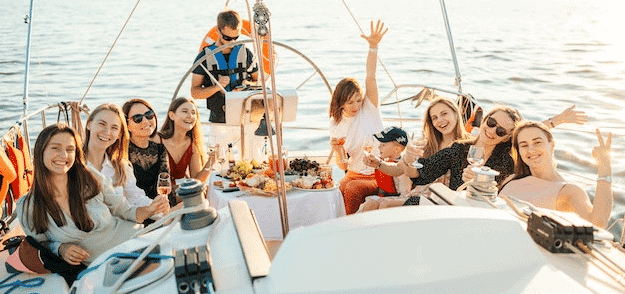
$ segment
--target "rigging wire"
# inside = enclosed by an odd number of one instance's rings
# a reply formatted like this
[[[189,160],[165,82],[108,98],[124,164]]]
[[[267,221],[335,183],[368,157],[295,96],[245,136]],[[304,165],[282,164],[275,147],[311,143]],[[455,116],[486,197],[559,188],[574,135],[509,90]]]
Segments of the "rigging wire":
[[[124,30],[130,19],[136,10],[141,0],[137,0],[137,1],[134,7],[126,20],[117,36],[114,41],[97,70],[88,87],[85,92],[80,101],[80,104],[82,104],[87,95],[94,83],[96,79],[108,58]]]
[[[364,32],[351,10],[345,1],[346,0],[342,0],[342,2],[352,18],[357,26],[362,35],[364,35]],[[390,74],[390,73],[386,67],[382,60],[378,54],[377,59],[382,67],[389,78],[389,79],[395,88],[398,87],[396,83]],[[397,93],[395,96],[397,105],[397,109],[400,120],[400,127],[404,128],[403,127],[403,123],[401,109],[399,106],[399,103]]]

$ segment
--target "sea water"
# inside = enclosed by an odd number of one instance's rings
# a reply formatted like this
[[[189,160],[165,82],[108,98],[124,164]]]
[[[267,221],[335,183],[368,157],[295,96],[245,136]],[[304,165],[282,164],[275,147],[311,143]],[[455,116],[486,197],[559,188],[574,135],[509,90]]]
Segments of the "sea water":
[[[551,1],[509,0],[457,0],[446,3],[461,80],[462,91],[473,95],[485,109],[501,103],[518,108],[526,119],[543,120],[574,104],[589,115],[589,122],[584,125],[564,125],[554,130],[558,166],[567,179],[581,183],[590,196],[594,194],[595,162],[590,152],[597,143],[595,128],[613,132],[612,157],[615,203],[613,219],[623,216],[625,177],[625,73],[624,4],[620,1],[555,0]],[[367,44],[360,36],[359,26],[368,35],[370,20],[382,19],[389,29],[379,47],[380,63],[377,72],[380,96],[386,96],[396,84],[423,84],[450,90],[459,90],[454,84],[456,76],[439,1],[416,1],[332,0],[294,1],[264,1],[270,10],[273,40],[290,46],[309,57],[322,71],[332,87],[343,77],[352,76],[364,82]],[[192,64],[204,34],[215,25],[217,13],[224,8],[225,1],[168,0],[145,0],[140,2],[85,98],[91,109],[103,102],[121,103],[135,97],[146,99],[154,105],[161,122],[175,89]],[[75,1],[74,0],[34,1],[32,25],[30,79],[28,108],[34,110],[49,104],[67,100],[80,100],[136,3],[126,0]],[[28,26],[24,21],[30,2],[2,0],[0,4],[0,129],[5,130],[19,119],[23,111],[25,57]],[[287,126],[321,128],[307,131],[285,131],[285,146],[290,150],[329,150],[328,115],[330,92],[316,75],[300,92],[297,120]],[[295,88],[314,72],[312,68],[296,54],[278,46],[277,87]],[[420,119],[424,107],[414,110],[410,103],[402,103],[401,108],[403,118]],[[246,19],[248,14],[243,1],[229,1]],[[189,96],[190,79],[183,82],[179,96]],[[410,132],[419,131],[420,123],[410,122],[402,126]],[[384,107],[384,116],[398,116],[397,107]],[[399,91],[398,100],[417,94]]]

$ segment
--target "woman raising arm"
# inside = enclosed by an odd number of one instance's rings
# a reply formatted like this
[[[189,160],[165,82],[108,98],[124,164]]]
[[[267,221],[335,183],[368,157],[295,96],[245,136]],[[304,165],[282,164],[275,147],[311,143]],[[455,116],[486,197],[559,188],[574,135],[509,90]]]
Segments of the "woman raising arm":
[[[575,184],[565,181],[557,170],[554,157],[555,142],[550,130],[544,124],[529,121],[517,127],[513,136],[513,145],[518,157],[515,168],[515,179],[511,181],[501,190],[500,194],[512,196],[530,203],[539,207],[563,211],[573,211],[598,226],[605,227],[609,219],[613,203],[613,196],[611,186],[611,177],[612,173],[610,160],[611,140],[611,132],[607,137],[605,143],[599,130],[596,131],[599,143],[593,150],[592,155],[597,160],[598,172],[595,197],[592,203],[584,190]]]

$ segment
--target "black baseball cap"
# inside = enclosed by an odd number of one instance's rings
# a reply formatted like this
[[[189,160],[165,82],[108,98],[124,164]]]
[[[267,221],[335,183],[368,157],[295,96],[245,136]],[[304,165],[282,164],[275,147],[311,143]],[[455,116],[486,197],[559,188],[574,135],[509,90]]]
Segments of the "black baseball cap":
[[[405,131],[400,128],[393,126],[385,129],[379,133],[374,134],[374,136],[378,141],[383,142],[388,142],[395,141],[405,146],[407,145],[408,141],[407,135]]]

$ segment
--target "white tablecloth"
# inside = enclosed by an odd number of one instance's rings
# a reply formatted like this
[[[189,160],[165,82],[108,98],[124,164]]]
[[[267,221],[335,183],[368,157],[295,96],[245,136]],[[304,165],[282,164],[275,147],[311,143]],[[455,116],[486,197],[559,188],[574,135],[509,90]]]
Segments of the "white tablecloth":
[[[327,190],[316,191],[292,189],[287,192],[287,207],[290,230],[300,227],[308,226],[345,215],[345,209],[342,195],[338,188]],[[226,207],[229,201],[234,199],[246,201],[251,209],[253,210],[262,233],[265,239],[274,240],[282,240],[282,231],[280,219],[280,215],[277,197],[250,196],[250,195],[241,191],[231,192],[225,193],[215,188],[212,183],[217,180],[227,182],[213,173],[209,180],[209,202],[212,207],[219,209]]]

